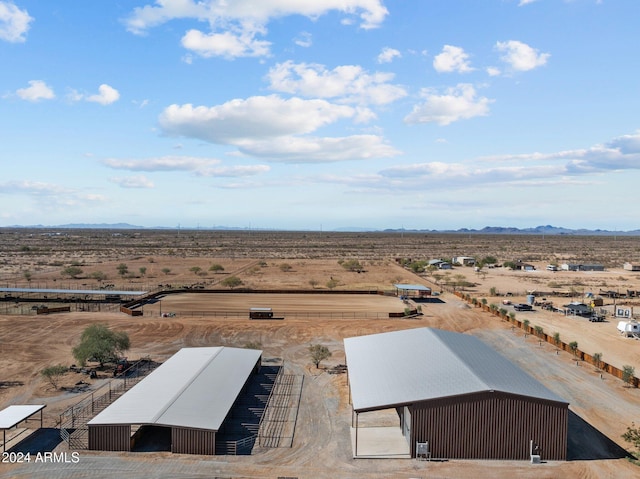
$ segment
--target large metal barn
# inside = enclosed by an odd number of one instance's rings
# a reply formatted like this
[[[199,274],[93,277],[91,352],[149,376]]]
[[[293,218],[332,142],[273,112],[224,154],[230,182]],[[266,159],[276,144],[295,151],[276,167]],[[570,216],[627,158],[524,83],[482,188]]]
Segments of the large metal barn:
[[[417,445],[435,458],[526,460],[538,455],[544,460],[567,460],[568,403],[474,336],[429,328],[406,330],[344,339],[355,432],[354,456],[358,458],[358,416],[366,412],[395,409],[398,415],[398,424],[408,443],[411,458],[416,456]]]
[[[198,348],[184,348],[180,350],[144,379],[89,422],[89,450],[132,451],[139,434],[131,432],[152,429],[157,436],[165,436],[170,443],[170,452],[192,454],[216,454],[217,432],[222,428],[233,406],[252,376],[259,371],[262,352],[257,350],[222,347],[202,347]]]

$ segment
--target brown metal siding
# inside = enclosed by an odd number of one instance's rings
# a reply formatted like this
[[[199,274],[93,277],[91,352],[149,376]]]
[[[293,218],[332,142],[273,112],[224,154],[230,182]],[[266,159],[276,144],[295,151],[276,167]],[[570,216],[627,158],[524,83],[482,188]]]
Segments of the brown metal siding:
[[[172,440],[171,451],[174,453],[211,455],[215,455],[215,431],[191,429],[187,428],[172,427]]]
[[[89,425],[88,437],[89,439],[89,450],[116,451],[131,451],[131,429],[130,425]]]
[[[412,429],[411,452],[415,457],[415,443],[428,441],[433,458],[529,460],[530,440],[534,440],[542,449],[541,457],[545,460],[566,460],[568,421],[568,405],[496,392],[488,392],[453,398],[448,398],[419,403],[410,407],[412,415]]]

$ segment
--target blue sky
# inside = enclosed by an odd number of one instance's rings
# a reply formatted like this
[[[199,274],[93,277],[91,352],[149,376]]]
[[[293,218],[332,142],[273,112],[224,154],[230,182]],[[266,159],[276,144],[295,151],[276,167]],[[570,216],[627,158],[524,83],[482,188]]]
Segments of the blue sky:
[[[16,225],[125,222],[140,226],[235,227],[313,230],[350,227],[444,229],[542,225],[627,230],[640,228],[637,210],[640,173],[640,63],[638,59],[640,4],[637,0],[145,0],[0,0],[0,205],[0,226]]]

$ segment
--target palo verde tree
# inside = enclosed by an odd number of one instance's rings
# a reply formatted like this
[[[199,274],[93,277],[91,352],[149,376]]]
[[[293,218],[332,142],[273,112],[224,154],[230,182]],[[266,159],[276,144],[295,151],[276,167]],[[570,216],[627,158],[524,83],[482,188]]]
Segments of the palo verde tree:
[[[113,331],[104,325],[100,324],[93,324],[84,329],[80,342],[72,351],[74,357],[81,365],[85,364],[87,360],[91,359],[97,361],[102,366],[107,362],[115,360],[122,356],[124,352],[130,348],[130,339],[126,333]]]
[[[311,344],[309,347],[309,352],[313,363],[315,364],[316,368],[319,368],[319,364],[324,360],[329,358],[332,354],[326,346],[318,344]]]

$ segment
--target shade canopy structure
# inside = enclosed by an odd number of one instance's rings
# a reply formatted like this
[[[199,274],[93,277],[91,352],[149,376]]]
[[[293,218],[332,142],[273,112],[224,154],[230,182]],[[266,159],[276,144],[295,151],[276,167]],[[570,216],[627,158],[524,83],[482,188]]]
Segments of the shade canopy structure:
[[[262,352],[257,350],[222,347],[203,347],[201,348],[183,348],[165,362],[148,376],[90,421],[87,425],[127,425],[134,424],[174,426],[212,430],[218,430],[242,389],[250,374],[260,359]]]
[[[6,450],[6,430],[14,427],[39,412],[41,413],[40,418],[40,427],[42,427],[42,411],[47,405],[12,405],[0,411],[0,427],[3,431],[3,450]]]

